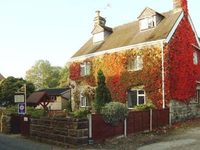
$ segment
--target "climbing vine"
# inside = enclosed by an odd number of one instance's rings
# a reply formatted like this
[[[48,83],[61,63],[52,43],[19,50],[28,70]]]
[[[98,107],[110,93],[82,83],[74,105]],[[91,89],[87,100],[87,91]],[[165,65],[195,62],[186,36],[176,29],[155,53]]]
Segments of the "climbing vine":
[[[153,46],[151,47],[147,47],[140,49],[132,49],[122,52],[107,54],[98,57],[90,58],[92,64],[91,73],[89,76],[82,77],[78,75],[79,71],[74,71],[70,73],[71,80],[77,81],[75,82],[81,86],[85,84],[96,86],[96,79],[98,70],[101,69],[104,73],[106,80],[107,85],[111,93],[112,99],[113,101],[117,101],[125,103],[127,100],[127,91],[133,87],[143,85],[149,100],[150,98],[157,107],[162,107],[162,101],[161,84],[162,80],[161,69],[161,48],[158,46]],[[133,59],[138,55],[142,57],[143,61],[143,69],[136,71],[131,71],[127,69],[128,64],[128,60]],[[78,62],[73,62],[70,67],[72,70],[78,68]],[[91,83],[87,81],[92,81],[92,85]]]
[[[170,61],[168,71],[169,69],[168,79],[167,84],[171,84],[169,86],[170,93],[171,95],[171,99],[175,99],[181,101],[186,102],[196,95],[196,83],[199,79],[200,71],[200,62],[196,65],[194,64],[193,59],[193,54],[195,51],[195,49],[193,45],[197,45],[196,38],[195,40],[195,35],[190,24],[189,23],[188,17],[185,16],[179,25],[173,37],[173,39],[165,50],[169,52],[169,59]],[[198,57],[199,58],[200,58],[200,54],[198,50],[197,49]]]

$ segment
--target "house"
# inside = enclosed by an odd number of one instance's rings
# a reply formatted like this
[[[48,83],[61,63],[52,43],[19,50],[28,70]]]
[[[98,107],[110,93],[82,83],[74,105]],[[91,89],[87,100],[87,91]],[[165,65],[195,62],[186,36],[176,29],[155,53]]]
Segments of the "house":
[[[70,78],[70,82],[74,87],[72,91],[72,96],[73,108],[86,107],[90,106],[94,99],[94,90],[96,86],[97,77],[97,73],[100,68],[105,74],[107,85],[111,93],[112,100],[126,103],[130,109],[137,105],[146,103],[149,101],[153,102],[157,108],[163,108],[170,107],[171,115],[172,119],[182,119],[185,117],[191,117],[199,114],[200,88],[200,45],[198,37],[188,11],[187,0],[173,0],[173,9],[166,12],[161,13],[147,7],[139,15],[135,21],[112,28],[106,26],[106,19],[100,15],[100,11],[97,11],[94,20],[94,27],[92,31],[92,36],[72,57],[69,62]]]
[[[27,104],[30,106],[33,106],[37,108],[41,108],[41,107],[50,109],[51,110],[61,110],[66,109],[67,101],[71,100],[70,99],[70,88],[56,88],[54,89],[43,89],[35,92],[30,95],[27,100]]]

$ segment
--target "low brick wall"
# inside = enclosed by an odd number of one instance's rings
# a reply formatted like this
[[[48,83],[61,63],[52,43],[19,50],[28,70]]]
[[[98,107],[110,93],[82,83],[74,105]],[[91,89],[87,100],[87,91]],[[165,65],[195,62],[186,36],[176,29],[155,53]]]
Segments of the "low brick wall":
[[[53,144],[67,146],[71,146],[79,144],[87,144],[88,142],[88,119],[74,119],[70,118],[58,119],[54,119],[44,118],[42,119],[31,119],[30,130],[30,137],[39,141],[48,143]]]
[[[173,100],[170,103],[170,114],[172,123],[186,120],[191,119],[196,117],[200,117],[200,104],[198,103],[192,102],[192,101],[188,104],[181,102]]]

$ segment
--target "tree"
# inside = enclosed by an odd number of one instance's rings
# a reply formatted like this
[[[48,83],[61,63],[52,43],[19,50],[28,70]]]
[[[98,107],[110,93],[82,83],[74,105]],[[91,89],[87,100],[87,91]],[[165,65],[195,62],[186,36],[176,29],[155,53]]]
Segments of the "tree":
[[[69,83],[69,70],[67,65],[65,65],[65,67],[61,69],[60,73],[60,77],[59,86],[62,87],[66,87]]]
[[[1,82],[0,87],[0,105],[3,106],[8,106],[16,104],[14,102],[14,96],[17,91],[26,83],[27,91],[27,98],[35,89],[35,88],[33,84],[24,80],[21,78],[19,78],[9,77],[5,79]]]
[[[51,66],[50,62],[46,60],[38,60],[32,68],[26,72],[26,80],[32,82],[35,86],[37,89],[50,88],[54,88],[59,86],[60,77],[61,67],[59,67]]]
[[[98,80],[97,84],[98,84],[96,89],[95,102],[94,106],[96,111],[99,112],[100,112],[102,107],[107,103],[111,102],[111,95],[109,90],[106,85],[105,81],[105,77],[101,69],[100,71],[99,69],[98,74],[97,80]]]

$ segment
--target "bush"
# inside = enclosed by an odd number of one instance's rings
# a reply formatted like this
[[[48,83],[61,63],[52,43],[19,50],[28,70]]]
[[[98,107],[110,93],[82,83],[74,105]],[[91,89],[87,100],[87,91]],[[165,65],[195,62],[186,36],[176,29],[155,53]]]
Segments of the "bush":
[[[26,107],[27,111],[27,115],[29,115],[33,118],[41,118],[39,117],[43,116],[44,112],[44,110],[40,109],[36,109],[33,107]],[[18,114],[18,107],[16,106],[12,106],[8,107],[2,111],[8,115],[13,114]]]
[[[85,109],[79,109],[75,111],[70,113],[70,115],[74,118],[83,119],[81,118],[86,118],[89,113],[90,113],[89,110]]]
[[[106,85],[105,81],[105,77],[102,71],[103,70],[99,70],[98,72],[97,81],[98,84],[96,90],[95,101],[94,105],[96,112],[100,113],[98,112],[100,112],[102,107],[107,103],[111,102],[111,94],[109,90]]]
[[[145,110],[154,109],[156,108],[154,104],[151,102],[149,101],[145,104],[141,104],[134,107],[133,106],[133,111],[141,111]]]
[[[109,124],[116,124],[121,121],[123,121],[128,115],[128,109],[124,104],[117,102],[111,102],[107,104],[103,107],[101,112],[103,116],[105,122]]]

